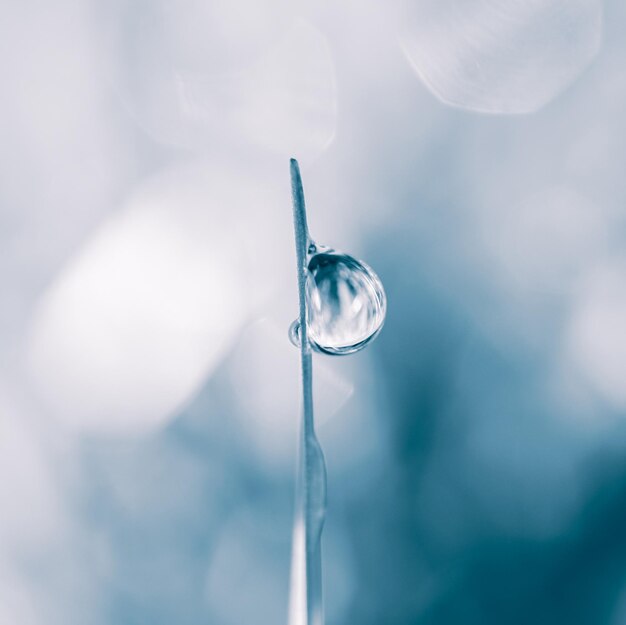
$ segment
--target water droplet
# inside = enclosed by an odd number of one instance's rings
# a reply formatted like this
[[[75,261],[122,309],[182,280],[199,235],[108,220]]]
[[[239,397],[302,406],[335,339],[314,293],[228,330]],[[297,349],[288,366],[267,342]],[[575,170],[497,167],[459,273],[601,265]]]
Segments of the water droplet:
[[[308,323],[308,335],[312,348],[317,351],[333,355],[342,355],[352,353],[360,350],[376,337],[383,325],[386,312],[386,298],[381,281],[371,268],[351,256],[330,250],[326,250],[315,254],[309,260],[306,288]],[[300,346],[300,325],[298,319],[291,324],[288,337],[294,345]]]
[[[300,323],[299,319],[295,319],[291,324],[289,328],[288,334],[290,342],[296,347],[300,347],[301,343],[300,336]]]

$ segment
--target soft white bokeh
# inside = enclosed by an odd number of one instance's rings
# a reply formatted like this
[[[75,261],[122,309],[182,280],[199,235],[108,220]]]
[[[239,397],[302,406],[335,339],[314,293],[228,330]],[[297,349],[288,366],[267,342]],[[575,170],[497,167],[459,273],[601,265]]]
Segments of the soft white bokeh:
[[[102,72],[104,52],[94,31],[89,3],[61,0],[53,5],[37,0],[5,5],[0,26],[2,88],[0,92],[0,246],[3,252],[0,267],[0,341],[2,358],[12,359],[13,343],[21,332],[32,301],[44,282],[53,276],[62,261],[101,217],[134,170],[134,161],[126,143],[129,131],[124,132]]]
[[[0,551],[5,553],[5,561],[10,556],[22,556],[35,553],[44,554],[67,530],[68,518],[63,504],[61,486],[52,469],[54,458],[47,447],[34,421],[20,409],[5,388],[0,387],[0,475],[5,476],[0,482]]]
[[[117,43],[126,54],[126,60],[137,64],[160,66],[165,70],[183,66],[201,68],[209,73],[218,74],[228,71],[235,71],[252,63],[265,51],[289,28],[298,12],[300,3],[286,0],[239,0],[235,3],[228,0],[215,0],[209,3],[198,0],[183,0],[175,5],[163,0],[141,0],[131,5],[115,2],[99,9],[116,39],[110,43]],[[139,70],[140,66],[131,66],[128,71]]]
[[[16,398],[11,390],[0,385],[0,526],[0,622],[10,624],[17,623],[27,625],[58,625],[79,623],[93,607],[97,591],[92,581],[98,576],[99,563],[96,557],[89,557],[89,572],[85,571],[83,556],[90,548],[82,530],[76,522],[64,473],[65,456],[75,451],[67,440],[62,449],[57,447],[52,429],[43,424]],[[81,601],[70,614],[66,610],[68,603],[75,594],[80,594]]]
[[[177,76],[177,87],[182,115],[197,135],[213,127],[212,132],[222,137],[232,136],[238,140],[244,140],[282,154],[297,154],[300,160],[305,160],[322,152],[334,138],[336,119],[336,93],[333,63],[328,44],[322,33],[306,22],[298,21],[283,40],[254,66],[236,74],[208,78],[199,72],[181,71]]]
[[[31,583],[13,572],[4,571],[0,566],[0,622],[8,624],[31,625],[42,625],[46,622],[37,605],[37,597],[33,595]]]
[[[137,21],[136,30],[114,26],[128,51],[113,71],[120,95],[137,121],[154,140],[165,144],[207,151],[218,142],[251,144],[286,155],[315,156],[326,148],[334,136],[336,120],[336,96],[334,68],[329,46],[323,34],[303,19],[294,20],[294,6],[281,0],[267,2],[207,3],[185,0],[185,7],[172,8],[160,2],[129,18]]]
[[[229,214],[228,197],[220,194],[219,174],[204,176],[202,169],[183,169],[153,179],[139,191],[87,241],[46,293],[34,317],[26,355],[28,372],[45,408],[65,423],[76,428],[95,431],[131,431],[154,427],[167,419],[214,368],[229,345],[247,313],[250,304],[245,295],[247,280],[242,249],[233,230],[233,222],[224,217]]]
[[[601,45],[602,2],[598,0],[506,0],[498,2],[487,0],[405,0],[400,37],[402,47],[413,68],[433,94],[447,104],[486,113],[529,113],[541,108],[567,87],[588,66]]]
[[[566,325],[564,350],[565,364],[581,375],[595,394],[615,409],[622,410],[626,408],[626,385],[624,376],[626,371],[626,259],[619,257],[601,263],[587,272],[581,286],[579,294],[572,308],[571,316]]]

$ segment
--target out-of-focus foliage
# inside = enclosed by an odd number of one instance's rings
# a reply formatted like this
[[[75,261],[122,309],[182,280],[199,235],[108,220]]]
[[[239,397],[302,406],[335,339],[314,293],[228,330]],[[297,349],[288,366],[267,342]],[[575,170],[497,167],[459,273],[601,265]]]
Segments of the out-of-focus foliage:
[[[329,469],[329,512],[323,540],[328,625],[519,624],[623,625],[626,621],[625,460],[626,372],[626,140],[626,10],[620,1],[426,1],[321,3],[250,0],[170,3],[25,0],[4,5],[0,22],[0,249],[0,623],[26,625],[233,624],[286,622],[298,407],[297,352],[288,342],[287,329],[297,310],[287,157],[301,160],[312,231],[320,242],[348,251],[370,263],[385,284],[389,301],[386,328],[367,351],[344,360],[315,356],[315,388],[321,440]]]

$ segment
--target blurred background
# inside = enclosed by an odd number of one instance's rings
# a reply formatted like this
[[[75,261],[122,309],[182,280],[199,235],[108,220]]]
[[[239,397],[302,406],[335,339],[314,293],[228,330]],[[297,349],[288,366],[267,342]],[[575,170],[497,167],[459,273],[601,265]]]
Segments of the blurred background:
[[[1,625],[286,624],[299,404],[298,355],[286,336],[297,309],[288,158],[300,159],[314,239],[365,259],[381,276],[390,302],[384,331],[370,348],[349,358],[315,357],[315,391],[319,435],[328,463],[329,507],[323,542],[327,625],[551,624],[626,625],[626,616],[626,96],[626,5],[619,0],[443,0],[300,2],[281,0],[6,1],[0,12],[0,619]]]

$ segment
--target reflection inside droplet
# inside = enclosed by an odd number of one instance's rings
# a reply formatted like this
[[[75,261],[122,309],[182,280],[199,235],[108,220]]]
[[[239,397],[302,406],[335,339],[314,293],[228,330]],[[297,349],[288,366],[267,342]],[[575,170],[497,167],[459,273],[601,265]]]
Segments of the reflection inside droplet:
[[[309,261],[306,288],[308,323],[308,337],[312,347],[318,351],[335,355],[349,354],[361,349],[371,341],[379,332],[383,325],[386,312],[386,298],[381,281],[371,268],[351,256],[329,250],[312,255]],[[300,325],[297,319],[289,328],[289,338],[294,345],[300,345]]]
[[[289,339],[292,344],[297,347],[300,347],[301,343],[300,336],[300,322],[298,318],[291,323],[288,332]]]

